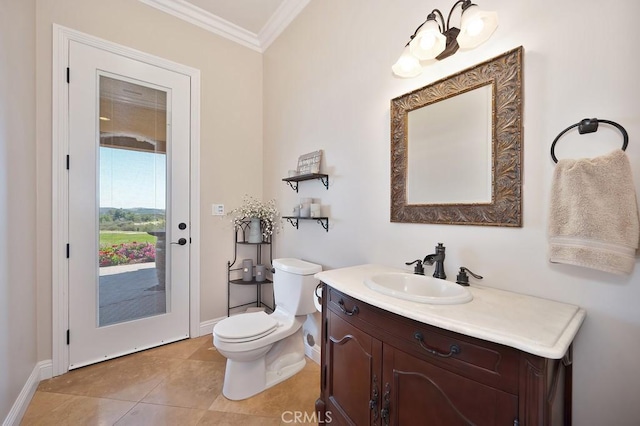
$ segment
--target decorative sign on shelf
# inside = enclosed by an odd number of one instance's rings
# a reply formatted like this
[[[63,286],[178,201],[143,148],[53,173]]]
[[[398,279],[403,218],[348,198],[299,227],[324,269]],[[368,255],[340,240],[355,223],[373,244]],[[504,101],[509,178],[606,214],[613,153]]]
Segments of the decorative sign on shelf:
[[[320,171],[320,164],[322,156],[322,150],[318,150],[307,154],[301,155],[298,160],[297,171],[298,175],[303,175],[319,173]]]

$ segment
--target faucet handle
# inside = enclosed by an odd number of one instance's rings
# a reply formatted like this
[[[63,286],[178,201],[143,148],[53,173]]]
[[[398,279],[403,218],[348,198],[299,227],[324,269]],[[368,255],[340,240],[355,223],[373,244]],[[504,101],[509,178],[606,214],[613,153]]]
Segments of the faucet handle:
[[[414,269],[414,274],[424,275],[424,269],[422,264],[422,260],[418,259],[412,262],[406,262],[405,264],[408,266],[412,265],[415,263],[416,265]]]
[[[467,268],[465,267],[460,267],[460,268],[459,272],[457,276],[456,283],[461,285],[464,286],[469,286],[469,278],[467,274],[467,272],[475,278],[478,279],[483,279],[483,277],[474,273]]]

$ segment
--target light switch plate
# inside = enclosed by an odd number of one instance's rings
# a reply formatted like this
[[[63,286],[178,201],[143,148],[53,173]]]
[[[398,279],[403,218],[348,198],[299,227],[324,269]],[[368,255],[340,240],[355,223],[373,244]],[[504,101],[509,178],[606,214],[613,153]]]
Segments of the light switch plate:
[[[212,204],[212,215],[217,216],[221,216],[225,215],[224,204]]]

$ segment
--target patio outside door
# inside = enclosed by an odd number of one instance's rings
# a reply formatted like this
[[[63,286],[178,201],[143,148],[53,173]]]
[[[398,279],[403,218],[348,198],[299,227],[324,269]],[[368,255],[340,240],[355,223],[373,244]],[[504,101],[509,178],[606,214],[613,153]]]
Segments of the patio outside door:
[[[79,367],[189,337],[189,241],[190,80],[188,76],[70,40],[69,49],[70,78],[69,89],[69,369]]]

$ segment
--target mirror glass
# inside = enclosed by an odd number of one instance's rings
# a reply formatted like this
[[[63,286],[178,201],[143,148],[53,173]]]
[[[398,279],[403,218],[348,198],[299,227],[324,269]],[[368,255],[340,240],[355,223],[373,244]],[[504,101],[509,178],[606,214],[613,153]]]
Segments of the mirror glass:
[[[391,221],[395,222],[513,226],[522,226],[521,172],[522,168],[522,46],[497,57],[391,100]]]
[[[491,203],[492,171],[491,163],[492,145],[492,85],[489,84],[447,99],[408,112],[408,149],[407,200],[408,204],[459,203]]]

